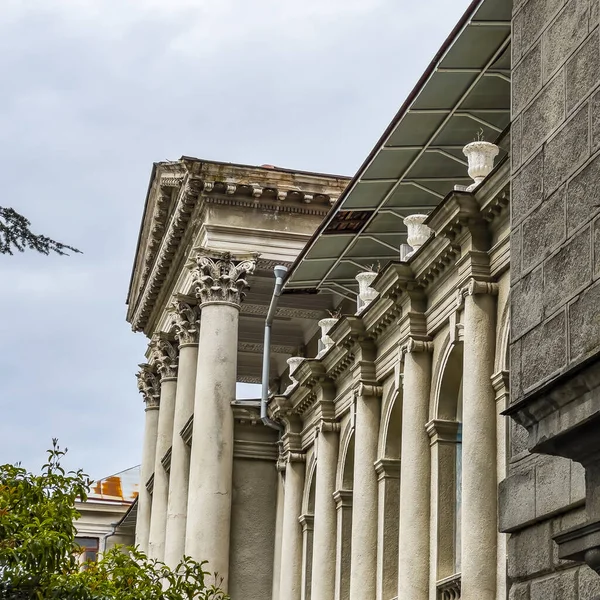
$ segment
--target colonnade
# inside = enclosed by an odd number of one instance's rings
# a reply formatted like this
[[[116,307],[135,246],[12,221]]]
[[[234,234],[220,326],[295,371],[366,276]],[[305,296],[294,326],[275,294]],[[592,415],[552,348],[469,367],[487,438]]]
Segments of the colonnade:
[[[230,522],[232,493],[233,450],[233,414],[231,403],[235,398],[239,307],[247,284],[245,276],[254,270],[256,257],[212,252],[200,250],[192,270],[197,305],[185,299],[175,299],[170,306],[174,339],[158,336],[151,341],[149,364],[142,365],[138,378],[138,386],[146,402],[146,418],[136,530],[136,544],[151,557],[174,567],[184,554],[199,560],[208,560],[208,570],[217,573],[224,589],[228,587]],[[180,435],[194,414],[191,450]]]
[[[442,421],[431,421],[432,342],[418,337],[405,339],[402,346],[403,374],[401,454],[399,464],[386,464],[378,455],[382,387],[364,381],[355,389],[353,491],[337,489],[336,475],[340,456],[340,424],[332,418],[320,419],[316,426],[317,459],[315,477],[314,515],[302,514],[306,482],[306,454],[300,446],[286,449],[280,462],[275,556],[274,600],[391,600],[389,583],[382,585],[381,554],[392,549],[398,566],[397,596],[403,600],[430,600],[432,592],[432,572],[436,567],[432,547],[432,476]],[[233,414],[230,403],[235,397],[239,305],[246,283],[244,276],[255,268],[252,258],[199,253],[195,273],[196,305],[177,298],[171,306],[175,339],[159,338],[153,341],[150,363],[141,366],[138,385],[146,400],[146,424],[135,542],[151,556],[174,566],[184,553],[200,560],[209,560],[208,569],[219,573],[226,590],[228,585],[233,456]],[[460,553],[462,598],[466,600],[496,600],[497,549],[496,518],[496,432],[495,393],[491,383],[495,351],[496,285],[471,279],[460,289],[458,310],[463,310],[463,427],[462,518],[463,526]],[[399,506],[394,544],[385,545],[381,540],[388,535],[381,503],[399,487]],[[191,450],[180,434],[195,414]]]
[[[431,420],[433,342],[411,337],[402,344],[403,375],[401,452],[399,486],[393,476],[395,466],[377,458],[382,388],[375,385],[361,383],[356,390],[354,436],[354,479],[352,492],[335,489],[335,463],[340,452],[337,423],[322,421],[316,427],[316,451],[314,515],[303,515],[302,499],[308,484],[304,453],[288,451],[284,477],[281,552],[275,563],[280,565],[277,600],[392,600],[395,596],[404,600],[429,600],[437,595],[435,553],[430,546],[434,542],[432,514],[432,462],[439,454],[438,443],[445,441],[441,432],[453,430],[449,421]],[[462,523],[462,538],[460,546],[460,597],[467,600],[497,600],[496,451],[497,447],[495,393],[492,385],[495,351],[496,285],[471,279],[460,289],[458,310],[463,310],[463,416]],[[386,511],[379,505],[386,500],[386,486],[399,491],[399,519],[389,519],[398,526],[397,542],[385,544],[381,542],[386,534]],[[388,585],[383,582],[382,555],[391,550],[397,552],[397,589],[390,594]],[[313,518],[312,543],[307,549],[306,523]],[[349,562],[342,538],[348,538],[347,523],[351,519]],[[301,584],[309,579],[310,586]],[[310,559],[305,554],[312,551]]]

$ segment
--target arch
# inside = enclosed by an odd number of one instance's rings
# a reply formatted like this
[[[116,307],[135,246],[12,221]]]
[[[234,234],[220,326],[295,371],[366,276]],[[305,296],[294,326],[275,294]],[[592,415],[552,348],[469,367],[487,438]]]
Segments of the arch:
[[[395,383],[386,395],[382,404],[380,430],[380,435],[378,445],[378,458],[386,458],[399,459],[401,451],[402,409],[402,394],[401,389]]]
[[[501,371],[509,371],[510,324],[510,293],[509,291],[502,313],[497,334],[494,373],[497,373]]]
[[[457,400],[461,391],[463,364],[463,342],[451,342],[449,333],[442,346],[442,352],[439,360],[435,367],[432,390],[432,400],[430,406],[430,419],[455,420],[457,413]]]
[[[340,437],[340,449],[336,477],[336,490],[346,489],[351,490],[353,487],[354,455],[354,427],[351,419],[349,419],[343,428]]]
[[[302,503],[302,514],[314,514],[315,487],[315,476],[317,464],[315,453],[313,449],[308,458]]]

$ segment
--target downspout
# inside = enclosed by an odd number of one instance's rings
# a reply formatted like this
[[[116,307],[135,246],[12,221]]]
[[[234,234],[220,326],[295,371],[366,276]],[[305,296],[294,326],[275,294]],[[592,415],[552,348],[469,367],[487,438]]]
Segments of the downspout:
[[[283,279],[287,272],[287,267],[279,265],[274,268],[275,284],[273,294],[265,321],[264,341],[263,350],[262,381],[262,386],[260,416],[262,422],[267,426],[281,431],[282,429],[278,424],[269,418],[267,413],[269,389],[270,362],[271,329],[275,314],[278,301],[281,294],[283,283]]]

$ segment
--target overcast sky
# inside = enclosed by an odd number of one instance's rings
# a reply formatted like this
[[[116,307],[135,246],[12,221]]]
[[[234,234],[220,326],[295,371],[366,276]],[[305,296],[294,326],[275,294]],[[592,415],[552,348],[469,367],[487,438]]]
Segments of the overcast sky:
[[[133,334],[125,320],[125,300],[147,185],[153,162],[189,155],[207,159],[353,175],[467,6],[469,0],[135,0],[0,0],[0,156],[3,169],[0,205],[12,207],[31,218],[34,229],[82,249],[84,254],[67,258],[24,255],[0,258],[0,462],[20,462],[37,470],[54,436],[70,449],[68,466],[83,468],[94,477],[102,477],[137,464],[141,459],[144,407],[134,376],[147,344],[142,334]]]

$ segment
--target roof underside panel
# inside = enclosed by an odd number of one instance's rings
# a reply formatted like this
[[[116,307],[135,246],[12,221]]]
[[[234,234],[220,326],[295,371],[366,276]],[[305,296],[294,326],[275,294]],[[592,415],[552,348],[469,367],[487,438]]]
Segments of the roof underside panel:
[[[510,124],[510,25],[512,0],[481,0],[474,3],[412,94],[296,263],[286,283],[287,289],[313,287],[334,290],[344,296],[352,296],[358,288],[353,278],[364,266],[399,258],[400,245],[406,242],[406,231],[401,219],[409,214],[430,212],[457,184],[468,184],[467,163],[461,149],[476,138],[495,141]]]

